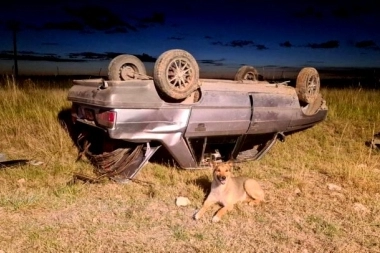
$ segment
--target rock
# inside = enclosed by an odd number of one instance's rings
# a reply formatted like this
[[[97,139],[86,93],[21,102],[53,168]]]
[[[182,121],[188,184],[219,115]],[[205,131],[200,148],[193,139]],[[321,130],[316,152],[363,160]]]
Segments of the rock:
[[[367,214],[370,213],[370,210],[362,204],[360,203],[354,203],[354,207],[353,205],[354,210],[363,214]]]
[[[0,153],[0,162],[6,161],[7,159],[6,155],[4,153]]]
[[[29,161],[29,164],[34,166],[38,166],[44,164],[44,162],[36,160],[33,160]]]
[[[329,195],[332,197],[334,197],[340,200],[345,200],[345,195],[341,193],[337,192],[333,192]]]
[[[179,206],[186,206],[190,204],[191,203],[189,199],[186,197],[177,197],[176,200],[176,205]]]
[[[20,178],[22,179],[17,180],[17,182],[19,186],[19,187],[23,187],[26,182],[25,178]]]
[[[342,187],[331,183],[330,183],[328,184],[327,185],[328,189],[331,191],[341,191]]]
[[[294,201],[294,197],[293,196],[289,196],[287,199],[288,202],[290,202]]]

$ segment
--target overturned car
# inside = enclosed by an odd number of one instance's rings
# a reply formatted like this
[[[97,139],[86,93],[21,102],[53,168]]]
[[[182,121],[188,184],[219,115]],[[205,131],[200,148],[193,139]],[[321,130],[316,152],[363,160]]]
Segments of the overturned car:
[[[313,126],[326,118],[328,109],[320,91],[320,81],[318,71],[310,66],[300,70],[294,88],[286,83],[275,83],[259,80],[259,74],[253,66],[242,66],[237,72],[234,80],[200,79],[198,64],[191,54],[181,49],[165,51],[154,64],[153,77],[147,75],[144,64],[137,58],[131,55],[119,55],[110,62],[108,70],[108,79],[75,80],[68,93],[68,100],[72,102],[71,114],[76,133],[76,142],[81,150],[93,164],[97,173],[101,176],[106,176],[118,182],[124,182],[133,178],[158,150],[165,150],[179,167],[186,169],[197,169],[208,167],[210,160],[227,160],[244,161],[260,159],[273,145],[278,139],[283,141],[286,136]]]

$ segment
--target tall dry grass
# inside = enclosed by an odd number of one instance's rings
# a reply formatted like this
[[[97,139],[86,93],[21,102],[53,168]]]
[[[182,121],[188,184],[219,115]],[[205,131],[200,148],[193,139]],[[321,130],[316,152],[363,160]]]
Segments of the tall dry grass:
[[[377,101],[380,96],[380,91],[359,89],[323,89],[322,92],[327,101],[329,111],[327,120],[310,129],[287,137],[285,143],[277,143],[262,160],[240,164],[234,174],[251,176],[258,180],[266,192],[266,203],[256,208],[240,204],[217,225],[210,222],[212,211],[199,221],[192,220],[191,216],[202,203],[211,181],[210,171],[204,170],[186,171],[162,164],[149,164],[139,173],[137,178],[151,184],[130,183],[123,185],[105,181],[100,184],[67,184],[74,172],[92,173],[92,168],[86,160],[75,162],[77,152],[66,132],[61,128],[57,120],[58,111],[71,105],[66,98],[71,82],[64,85],[27,81],[21,85],[6,77],[0,83],[0,152],[6,154],[9,159],[37,159],[46,163],[38,168],[30,165],[0,170],[0,252],[221,252],[380,252],[379,236],[380,232],[380,152],[365,145],[375,132],[380,131],[380,105]],[[177,196],[187,196],[191,202],[189,206],[178,208],[174,203]],[[330,189],[331,183],[341,189]]]

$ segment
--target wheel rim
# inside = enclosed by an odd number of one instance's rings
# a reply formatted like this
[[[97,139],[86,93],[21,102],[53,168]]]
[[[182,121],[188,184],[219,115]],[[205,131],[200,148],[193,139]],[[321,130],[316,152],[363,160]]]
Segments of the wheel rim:
[[[127,80],[136,78],[135,77],[135,73],[138,72],[136,67],[132,65],[128,64],[125,65],[124,64],[120,70],[120,76],[122,80]]]
[[[315,96],[318,92],[318,78],[316,76],[312,76],[308,81],[307,89],[307,93],[309,97],[311,97]]]
[[[244,76],[244,80],[249,80],[253,81],[256,80],[255,73],[253,72],[249,72],[245,74],[247,75]]]
[[[169,64],[167,75],[168,82],[175,88],[181,90],[185,89],[190,86],[193,79],[193,70],[191,67],[190,63],[183,59],[176,59]]]

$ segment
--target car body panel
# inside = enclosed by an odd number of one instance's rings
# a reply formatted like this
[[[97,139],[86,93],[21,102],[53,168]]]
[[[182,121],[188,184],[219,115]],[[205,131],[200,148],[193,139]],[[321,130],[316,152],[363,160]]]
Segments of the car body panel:
[[[274,84],[264,81],[239,81],[212,79],[200,79],[200,97],[199,101],[193,101],[193,97],[175,102],[166,102],[157,90],[153,80],[108,81],[101,79],[92,79],[88,80],[76,80],[68,94],[68,100],[72,102],[74,110],[73,115],[74,121],[84,124],[89,127],[101,128],[111,140],[121,140],[126,142],[147,144],[157,142],[167,150],[181,168],[201,168],[206,157],[217,156],[220,152],[224,159],[231,158],[238,158],[240,153],[252,149],[257,149],[258,153],[253,158],[261,157],[267,150],[262,151],[271,147],[278,136],[282,136],[311,127],[325,119],[327,115],[327,107],[324,102],[313,115],[305,115],[294,88],[283,83]],[[117,116],[114,126],[110,128],[99,125],[95,117],[91,116],[107,110],[115,112]]]
[[[244,134],[249,128],[252,111],[252,107],[249,98],[246,93],[242,92],[232,91],[208,90],[205,89],[202,93],[202,99],[197,103],[192,106],[191,113],[187,129],[185,135],[186,137],[203,136],[216,136],[227,135]]]

